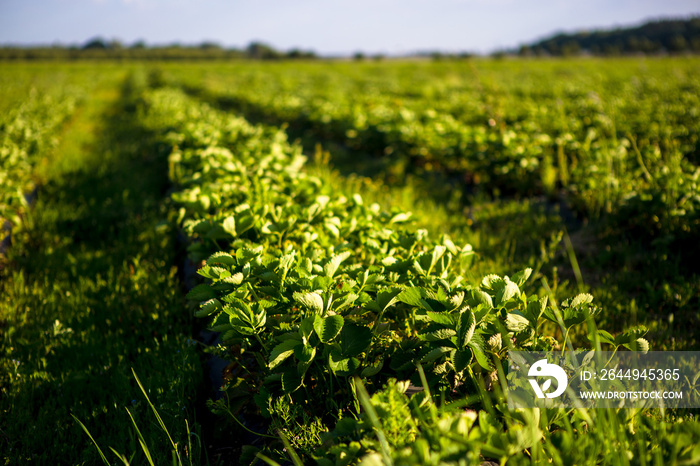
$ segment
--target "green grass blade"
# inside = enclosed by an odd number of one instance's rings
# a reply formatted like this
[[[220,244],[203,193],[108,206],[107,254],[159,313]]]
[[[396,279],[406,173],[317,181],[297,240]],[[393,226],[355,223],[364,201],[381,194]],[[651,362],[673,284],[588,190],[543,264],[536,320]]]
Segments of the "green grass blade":
[[[173,450],[176,454],[178,459],[178,464],[182,464],[182,461],[178,451],[177,446],[173,440],[164,422],[153,404],[148,396],[146,391],[136,373],[132,367],[132,373],[134,377],[156,418],[160,426],[166,434],[169,440]]]
[[[280,464],[268,457],[261,453],[256,453],[256,457],[260,459],[266,463],[270,466],[281,466]]]
[[[126,458],[126,456],[121,454],[111,447],[109,447],[113,454],[119,458],[125,466],[130,466],[131,462]],[[133,455],[132,458],[133,460]]]
[[[141,432],[128,408],[125,408],[130,418],[138,437],[139,443],[148,461],[151,466],[155,466],[149,449]]]
[[[298,455],[287,438],[282,431],[278,432],[278,433],[292,461],[295,466],[304,466]]]
[[[88,436],[93,443],[97,449],[100,456],[105,465],[110,466],[110,464],[107,460],[101,449],[87,428],[77,417],[72,414],[71,415],[74,419],[81,427]]]
[[[571,240],[567,231],[565,229],[564,240],[567,254],[571,264],[577,282],[578,290],[583,291],[584,284],[582,275],[578,261]]]
[[[355,377],[355,382],[357,390],[357,394],[360,399],[360,402],[362,406],[367,413],[374,428],[381,446],[383,460],[386,465],[393,465],[390,452],[391,450],[385,435],[383,431],[376,411],[372,405],[369,395],[362,381],[359,377]]]

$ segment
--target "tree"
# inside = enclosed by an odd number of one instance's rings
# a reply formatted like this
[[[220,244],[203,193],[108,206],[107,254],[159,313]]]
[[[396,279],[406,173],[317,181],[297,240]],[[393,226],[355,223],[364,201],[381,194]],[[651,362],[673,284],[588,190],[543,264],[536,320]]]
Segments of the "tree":
[[[102,38],[97,37],[90,40],[84,44],[82,48],[83,50],[98,49],[103,49],[103,50],[108,48],[106,41]]]
[[[261,42],[253,42],[249,44],[246,50],[247,54],[250,58],[259,59],[274,59],[279,58],[280,54],[275,49],[268,45]]]

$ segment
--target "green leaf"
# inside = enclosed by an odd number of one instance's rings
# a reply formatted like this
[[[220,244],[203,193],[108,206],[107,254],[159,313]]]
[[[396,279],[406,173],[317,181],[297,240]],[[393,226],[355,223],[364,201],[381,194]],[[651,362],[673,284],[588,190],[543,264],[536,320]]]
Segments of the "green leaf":
[[[398,301],[398,296],[403,290],[396,288],[388,290],[383,290],[377,293],[376,302],[380,311],[385,311],[389,307]]]
[[[323,302],[323,298],[317,293],[313,292],[307,292],[303,293],[295,292],[293,295],[294,299],[303,306],[310,310],[314,311],[317,315],[323,313],[324,306]]]
[[[454,255],[454,256],[458,255],[459,251],[455,245],[451,240],[448,235],[443,235],[442,238],[442,242],[450,253]]]
[[[308,342],[313,331],[314,330],[313,325],[314,321],[314,317],[306,317],[300,322],[299,329],[299,333],[301,336],[304,343]]]
[[[205,234],[212,228],[212,224],[210,220],[209,220],[204,219],[199,221],[192,227],[192,231],[199,234]]]
[[[312,289],[317,290],[328,290],[334,283],[333,279],[329,277],[321,276],[315,276],[312,281]]]
[[[430,311],[426,314],[432,321],[446,326],[451,327],[455,325],[456,317],[448,313],[430,312]]]
[[[390,365],[390,369],[397,371],[405,370],[415,366],[414,359],[412,355],[408,352],[397,352],[392,355]]]
[[[390,223],[401,223],[406,222],[411,218],[412,214],[410,212],[408,213],[399,213],[395,215],[391,218]]]
[[[599,339],[601,343],[614,344],[615,344],[615,338],[608,332],[604,330],[599,330],[597,331]]]
[[[488,306],[484,304],[480,304],[474,308],[473,307],[473,311],[477,325],[485,321],[483,320],[488,320],[488,318],[497,315],[493,312],[492,314],[493,308]]]
[[[358,369],[360,365],[359,361],[354,358],[345,358],[338,350],[335,349],[330,352],[329,359],[329,366],[336,375],[342,376],[346,376],[350,375]]]
[[[303,346],[302,343],[297,340],[289,339],[291,340],[286,340],[275,346],[272,350],[269,357],[269,368],[272,369],[276,367],[293,354],[297,346]]]
[[[448,301],[449,301],[449,305],[448,309],[453,310],[458,308],[461,307],[464,302],[465,294],[464,292],[460,292],[455,295],[450,297]]]
[[[288,394],[294,392],[301,386],[302,380],[298,372],[296,367],[291,367],[284,371],[281,378],[282,388],[284,392]]]
[[[464,350],[455,350],[452,354],[452,362],[454,366],[456,372],[462,372],[470,364],[472,357],[472,351],[468,348]]]
[[[481,342],[475,338],[470,341],[469,346],[477,362],[480,366],[486,370],[492,370],[491,365],[489,360],[484,350]]]
[[[573,299],[570,304],[570,307],[577,307],[583,304],[587,304],[592,303],[593,299],[594,299],[593,296],[587,293],[582,293],[573,298]]]
[[[212,225],[212,227],[206,233],[203,237],[214,240],[223,239],[229,239],[230,235],[226,232],[224,230],[221,224],[217,223]]]
[[[546,308],[548,299],[545,295],[543,298],[528,303],[526,309],[528,318],[535,327],[539,319],[542,315]]]
[[[414,307],[423,307],[422,297],[420,292],[420,288],[416,287],[412,287],[404,290],[398,294],[397,299],[402,302]]]
[[[270,270],[259,274],[258,277],[259,278],[266,282],[271,283],[276,285],[274,286],[280,286],[281,282],[281,278],[277,273]]]
[[[576,307],[562,308],[562,312],[564,323],[567,328],[573,325],[579,324],[585,322],[588,318],[592,316],[597,312],[597,308],[595,306],[588,304],[583,304]]]
[[[435,245],[432,252],[430,268],[432,269],[438,261],[444,254],[446,252],[447,248],[446,246],[439,245]]]
[[[267,314],[265,309],[263,305],[259,302],[254,304],[253,318],[252,321],[253,327],[257,329],[261,328],[265,325],[267,318]]]
[[[190,300],[197,301],[204,301],[215,298],[216,294],[214,290],[207,284],[201,284],[196,286],[187,294],[186,298]]]
[[[418,261],[413,261],[413,268],[415,273],[421,276],[423,276],[427,275],[427,273],[425,269],[423,269],[423,268]]]
[[[486,343],[489,350],[493,352],[498,352],[502,347],[503,342],[502,341],[502,335],[499,333],[498,333],[491,335],[491,336]]]
[[[379,453],[375,452],[371,452],[362,457],[362,459],[358,466],[384,466],[391,463],[387,462],[386,458]]]
[[[631,351],[639,351],[644,353],[648,352],[650,347],[649,343],[646,339],[642,338],[638,338],[630,343],[626,343],[622,346],[624,346]]]
[[[252,262],[256,259],[260,257],[263,252],[263,245],[253,248],[241,248],[237,250],[236,254],[236,258],[239,264],[243,265]]]
[[[236,228],[236,232],[237,236],[241,235],[246,231],[252,228],[255,224],[255,217],[249,214],[245,215],[239,216],[238,217]]]
[[[327,277],[333,277],[337,271],[341,263],[351,256],[352,252],[350,251],[346,251],[335,255],[328,261],[324,267],[324,272]]]
[[[343,356],[348,357],[357,356],[366,350],[370,345],[372,341],[372,333],[369,328],[351,323],[348,323],[343,326],[339,338],[341,353]]]
[[[293,264],[295,259],[296,254],[293,251],[292,253],[285,255],[281,256],[279,260],[279,267],[283,270],[285,275],[289,270]]]
[[[418,307],[427,311],[434,311],[434,309],[424,300],[422,298],[421,288],[417,287],[412,287],[404,290],[397,296],[398,300],[407,304],[414,307]]]
[[[385,267],[390,267],[396,263],[397,261],[397,259],[391,256],[389,256],[384,258],[383,258],[381,262]]]
[[[233,216],[228,216],[223,220],[222,225],[223,230],[228,233],[232,236],[236,237],[237,235],[236,228],[236,224],[235,220]]]
[[[332,308],[334,312],[339,313],[353,306],[355,302],[359,297],[359,295],[352,293],[348,293],[343,296],[339,297],[340,298],[334,300],[332,304]]]
[[[315,356],[316,352],[315,348],[308,345],[299,345],[294,348],[294,355],[300,362],[304,363],[308,363],[312,361]]]
[[[234,257],[227,253],[219,251],[215,253],[209,257],[207,261],[207,265],[212,265],[217,264],[227,266],[232,266],[236,265],[236,261]]]
[[[209,266],[207,265],[198,270],[197,272],[199,275],[212,280],[217,280],[226,278],[231,276],[231,273],[226,269],[220,267],[214,266]]]
[[[481,285],[484,290],[494,292],[504,287],[505,283],[504,279],[495,274],[491,274],[486,276],[482,280]]]
[[[306,257],[302,257],[299,264],[296,270],[303,276],[307,277],[312,274],[313,268],[313,264],[310,258]]]
[[[216,299],[210,299],[201,305],[199,311],[195,312],[195,316],[199,318],[205,317],[223,309],[223,307],[220,301]]]
[[[303,381],[303,379],[306,373],[313,363],[313,359],[312,359],[307,362],[299,362],[297,368],[297,372]],[[314,354],[315,356],[315,351]]]
[[[315,202],[319,205],[321,209],[325,209],[325,208],[330,201],[330,197],[326,195],[320,195],[316,197]]]
[[[476,326],[476,321],[474,313],[469,308],[460,314],[457,336],[458,338],[457,342],[459,349],[464,349],[473,337]]]
[[[361,376],[364,377],[371,377],[375,375],[380,372],[383,367],[384,362],[385,361],[381,360],[370,366],[366,366],[361,372]]]
[[[505,324],[507,329],[511,332],[520,332],[526,329],[530,325],[530,321],[523,315],[516,311],[507,314],[505,320]]]
[[[421,359],[421,362],[425,363],[429,363],[434,361],[438,359],[443,355],[450,352],[453,349],[449,347],[437,347],[432,350]]]
[[[530,276],[533,270],[531,268],[527,268],[515,274],[511,280],[519,287],[522,287]]]
[[[314,318],[314,329],[322,343],[327,343],[337,336],[343,327],[344,321],[343,317],[338,315],[325,317],[325,318],[316,315]]]
[[[242,273],[238,272],[228,277],[222,279],[221,282],[226,284],[235,286],[241,284],[244,278]]]
[[[448,340],[458,334],[455,330],[447,328],[438,329],[438,330],[422,333],[417,336],[422,340],[431,342],[433,341]]]
[[[223,332],[227,331],[231,329],[231,325],[227,314],[222,313],[214,318],[209,326],[209,330],[216,332]]]
[[[490,308],[493,308],[493,303],[492,299],[490,295],[484,291],[476,289],[471,290],[471,294],[474,301],[474,305],[482,304],[486,305]]]
[[[644,326],[636,326],[626,330],[620,334],[615,337],[614,341],[615,345],[621,345],[628,344],[634,342],[638,338],[639,338],[647,333],[647,328]]]
[[[520,291],[517,285],[511,281],[507,280],[504,287],[497,291],[495,299],[495,306],[502,306],[512,298],[520,295]]]

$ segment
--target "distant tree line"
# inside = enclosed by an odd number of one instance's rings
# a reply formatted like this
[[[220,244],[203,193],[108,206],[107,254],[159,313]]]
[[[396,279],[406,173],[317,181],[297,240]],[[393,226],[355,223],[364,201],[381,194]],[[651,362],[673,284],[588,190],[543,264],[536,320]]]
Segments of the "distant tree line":
[[[584,54],[601,55],[667,54],[690,53],[700,53],[700,16],[688,19],[662,20],[649,22],[637,27],[608,30],[598,30],[590,32],[580,32],[572,34],[559,34],[547,39],[528,45],[521,46],[518,52],[522,55],[543,55],[564,56]]]
[[[70,60],[89,59],[127,59],[150,60],[202,60],[225,59],[253,59],[266,60],[289,59],[312,59],[317,58],[315,52],[297,49],[293,49],[285,52],[279,51],[268,45],[260,42],[253,42],[244,49],[225,48],[214,42],[203,42],[198,45],[189,45],[173,44],[162,46],[148,46],[144,41],[139,41],[127,46],[116,40],[108,41],[101,38],[94,38],[79,46],[4,46],[0,47],[0,60],[22,59],[26,60],[37,59],[66,59]]]

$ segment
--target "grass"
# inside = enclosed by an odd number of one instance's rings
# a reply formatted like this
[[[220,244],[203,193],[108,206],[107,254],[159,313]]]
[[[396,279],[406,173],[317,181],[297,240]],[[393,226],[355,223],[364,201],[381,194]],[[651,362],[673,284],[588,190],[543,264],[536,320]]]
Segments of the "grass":
[[[167,167],[164,155],[149,143],[149,136],[130,122],[128,89],[118,89],[124,74],[117,74],[97,88],[67,125],[58,148],[42,167],[44,185],[21,233],[13,238],[9,266],[2,272],[0,310],[0,456],[6,464],[94,464],[100,461],[98,452],[75,419],[82,421],[98,444],[134,456],[132,464],[141,464],[147,459],[137,445],[143,440],[159,465],[174,451],[199,463],[199,451],[189,451],[187,420],[196,417],[192,409],[201,377],[199,357],[188,338],[192,332],[190,315],[186,312],[176,272],[175,233],[167,225],[163,202],[167,194]],[[150,395],[173,439],[169,440],[160,424],[152,421],[149,404],[143,401],[141,389]],[[130,417],[139,425],[140,434],[135,437]],[[132,369],[142,377],[142,389],[132,375]]]
[[[162,431],[167,437],[171,446],[172,462],[173,466],[181,466],[185,464],[180,453],[180,449],[173,439],[168,429],[157,410],[151,401],[144,387],[137,375],[132,369],[133,376],[153,413]],[[129,409],[125,409],[132,423],[134,432],[138,438],[140,446],[148,463],[152,466],[156,466],[149,446]],[[193,446],[192,437],[196,438],[197,447],[201,450],[201,437],[190,432],[189,424],[185,420],[187,432],[187,444],[184,450],[190,466],[193,464],[193,457],[188,453],[194,451]],[[73,416],[76,422],[80,426],[90,439],[95,446],[102,462],[108,466],[111,464],[108,460],[99,444],[96,442],[89,430],[77,417]],[[133,461],[134,453],[128,458],[111,447],[109,448],[125,466],[128,466]]]

